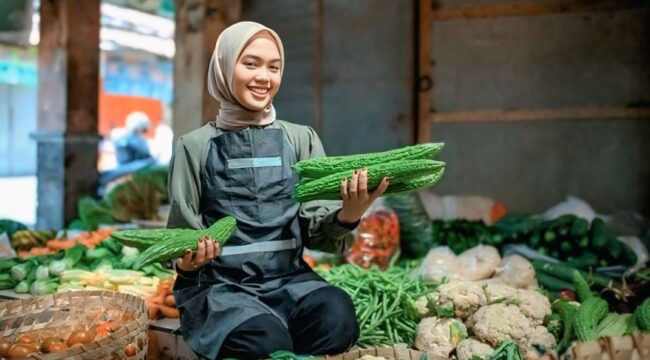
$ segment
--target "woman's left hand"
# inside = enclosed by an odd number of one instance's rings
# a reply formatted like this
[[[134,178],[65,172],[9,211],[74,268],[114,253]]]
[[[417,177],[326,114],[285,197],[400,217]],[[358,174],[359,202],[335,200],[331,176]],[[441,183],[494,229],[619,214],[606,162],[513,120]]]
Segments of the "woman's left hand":
[[[389,179],[385,177],[374,191],[369,192],[367,184],[367,169],[365,169],[354,170],[350,180],[343,179],[341,183],[341,197],[343,201],[343,205],[337,216],[338,220],[343,223],[356,223],[370,206],[374,200],[385,192],[389,185]]]

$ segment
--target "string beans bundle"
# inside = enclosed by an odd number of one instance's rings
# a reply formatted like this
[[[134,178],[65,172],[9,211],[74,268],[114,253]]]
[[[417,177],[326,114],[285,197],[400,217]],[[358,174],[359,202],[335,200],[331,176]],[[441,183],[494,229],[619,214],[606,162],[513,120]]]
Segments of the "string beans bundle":
[[[363,347],[384,346],[390,346],[397,343],[413,344],[419,318],[413,309],[413,304],[418,297],[435,290],[435,285],[423,282],[409,276],[410,271],[409,267],[392,267],[384,273],[377,268],[364,269],[354,265],[347,264],[340,266],[334,267],[329,270],[317,269],[318,274],[331,284],[340,288],[350,295],[355,306],[356,316],[361,330],[358,345]]]

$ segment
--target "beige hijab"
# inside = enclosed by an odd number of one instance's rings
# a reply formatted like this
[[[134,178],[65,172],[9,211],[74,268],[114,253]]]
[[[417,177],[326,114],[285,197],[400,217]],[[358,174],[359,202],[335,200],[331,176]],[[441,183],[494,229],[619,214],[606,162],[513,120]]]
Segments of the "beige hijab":
[[[284,68],[284,55],[282,43],[278,35],[272,30],[258,23],[245,21],[230,26],[221,33],[216,43],[208,71],[207,79],[209,92],[220,104],[220,108],[216,118],[216,127],[230,130],[239,130],[251,126],[264,126],[272,123],[276,116],[274,107],[271,102],[265,109],[258,111],[251,111],[242,106],[235,97],[233,91],[233,75],[235,66],[242,51],[252,37],[261,31],[268,31],[275,39],[279,49],[282,64],[281,72]]]

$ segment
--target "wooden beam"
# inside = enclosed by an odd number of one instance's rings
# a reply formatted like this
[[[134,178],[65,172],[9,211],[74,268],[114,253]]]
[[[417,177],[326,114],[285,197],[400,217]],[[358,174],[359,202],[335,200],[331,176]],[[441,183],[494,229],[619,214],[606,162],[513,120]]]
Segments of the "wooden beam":
[[[241,0],[175,0],[175,19],[176,25],[174,67],[173,127],[175,138],[200,127],[205,123],[214,120],[219,107],[218,102],[211,97],[207,89],[207,71],[217,38],[225,28],[239,19],[241,12]]]
[[[521,16],[531,16],[562,13],[604,11],[608,11],[646,7],[650,7],[650,1],[644,0],[619,0],[575,1],[566,0],[553,2],[537,3],[492,4],[486,4],[455,6],[438,6],[433,2],[432,20],[439,21],[465,19],[487,18]]]
[[[455,123],[478,122],[512,122],[535,121],[560,120],[583,120],[606,119],[631,119],[650,118],[650,107],[629,108],[619,107],[605,107],[601,108],[573,108],[551,109],[529,110],[488,110],[470,111],[438,112],[430,114],[430,120],[434,123]]]
[[[433,22],[431,21],[432,11],[430,0],[418,0],[418,20],[417,18],[418,34],[417,69],[417,74],[415,86],[417,93],[417,114],[415,128],[415,143],[425,143],[429,141],[431,134],[429,115],[432,110],[433,75],[432,64],[432,48]]]

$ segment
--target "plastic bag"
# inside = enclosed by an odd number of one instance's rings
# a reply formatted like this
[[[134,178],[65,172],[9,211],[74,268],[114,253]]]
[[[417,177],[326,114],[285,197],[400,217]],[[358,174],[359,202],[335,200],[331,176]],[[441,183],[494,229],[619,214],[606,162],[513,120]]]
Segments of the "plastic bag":
[[[374,265],[384,270],[388,268],[391,260],[400,246],[400,225],[396,213],[384,205],[382,201],[376,201],[366,213],[361,220],[354,232],[355,236],[355,242],[347,254],[346,258],[347,262],[355,264],[364,268],[369,268]]]
[[[462,280],[460,264],[456,255],[448,246],[439,246],[431,249],[427,254],[420,267],[419,275],[421,279],[426,281],[441,282],[445,280]]]
[[[396,213],[399,219],[400,227],[400,238],[402,255],[408,258],[420,258],[427,254],[428,250],[434,245],[432,235],[433,225],[431,220],[425,211],[419,198],[416,193],[406,193],[386,197],[386,202]]]

